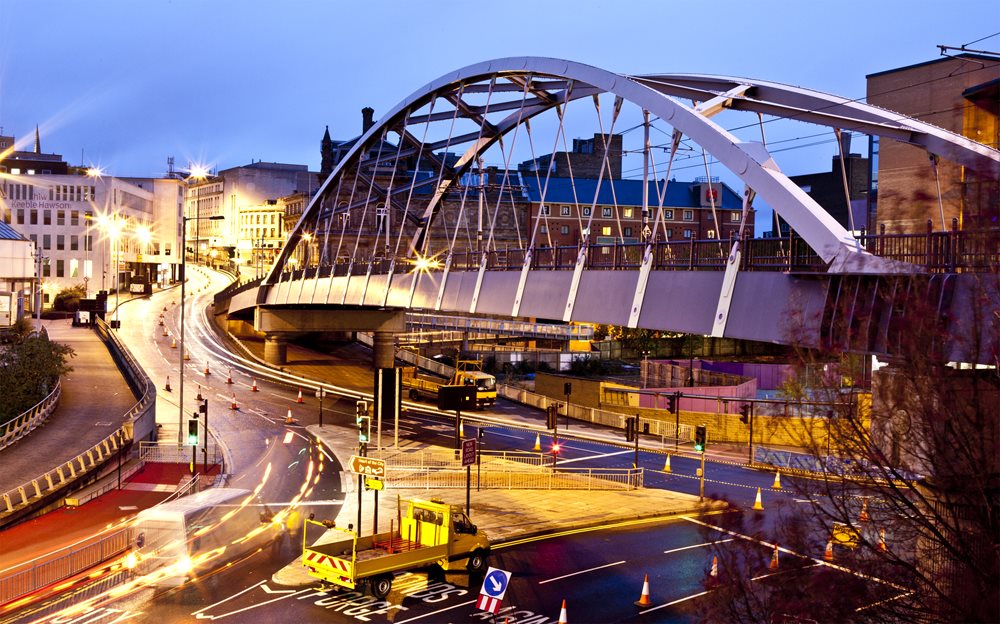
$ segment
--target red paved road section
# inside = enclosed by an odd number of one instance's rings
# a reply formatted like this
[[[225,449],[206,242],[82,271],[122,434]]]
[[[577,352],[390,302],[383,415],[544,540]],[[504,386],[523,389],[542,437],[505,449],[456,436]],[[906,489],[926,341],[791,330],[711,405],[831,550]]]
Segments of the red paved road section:
[[[77,508],[64,507],[32,520],[23,522],[0,532],[0,576],[13,567],[39,557],[43,560],[59,549],[77,543],[86,544],[90,538],[104,529],[132,516],[141,510],[159,503],[171,494],[179,483],[186,482],[190,477],[188,464],[147,463],[144,469],[123,484],[123,489],[109,492]]]

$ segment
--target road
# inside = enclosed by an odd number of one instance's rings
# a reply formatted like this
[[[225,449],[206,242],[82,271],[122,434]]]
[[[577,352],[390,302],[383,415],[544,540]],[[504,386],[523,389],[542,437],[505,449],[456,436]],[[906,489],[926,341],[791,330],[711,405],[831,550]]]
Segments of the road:
[[[284,518],[292,528],[276,558],[263,551],[172,591],[138,588],[124,596],[99,598],[78,618],[57,611],[99,591],[95,589],[20,615],[17,621],[86,622],[94,624],[118,621],[166,622],[203,620],[295,622],[308,621],[381,621],[404,622],[486,621],[474,604],[483,579],[450,572],[444,579],[422,573],[400,575],[385,602],[353,592],[325,592],[319,586],[291,589],[275,584],[270,576],[301,553],[300,536],[295,533],[304,514],[333,517],[345,496],[336,459],[311,445],[300,426],[318,422],[318,400],[307,391],[299,404],[298,383],[245,358],[228,352],[211,329],[205,311],[210,294],[225,284],[218,274],[193,270],[185,341],[192,359],[185,362],[185,414],[195,411],[198,391],[209,399],[211,429],[226,444],[230,486],[261,489],[264,501],[275,509],[286,509]],[[692,622],[712,600],[704,585],[714,553],[735,553],[726,561],[733,566],[752,559],[761,583],[782,582],[786,575],[809,583],[827,573],[845,574],[818,561],[825,538],[809,526],[800,553],[782,547],[782,567],[777,571],[767,568],[775,545],[768,539],[791,521],[803,523],[809,501],[798,497],[795,479],[784,477],[781,491],[773,490],[774,474],[714,460],[706,465],[705,496],[725,499],[749,511],[758,487],[764,492],[765,510],[741,515],[747,522],[734,523],[733,514],[636,523],[515,542],[497,547],[489,564],[514,573],[500,614],[512,622],[556,622],[564,598],[572,622]],[[675,454],[666,472],[666,453],[647,438],[637,454],[618,431],[576,423],[560,430],[559,467],[644,467],[647,486],[698,494],[697,458]],[[122,337],[161,390],[157,410],[162,439],[171,440],[177,433],[179,389],[161,391],[168,374],[177,384],[179,349],[169,346],[177,332],[177,292],[168,292],[122,305]],[[543,414],[502,400],[492,410],[468,415],[466,428],[483,428],[484,449],[531,451],[538,436],[542,451],[551,452],[552,437],[539,431]],[[400,422],[401,439],[450,447],[453,440],[451,421],[409,408]],[[324,400],[325,423],[354,437],[354,397]],[[635,606],[648,573],[651,605],[644,612]],[[343,379],[364,379],[368,363],[354,364],[358,370]],[[295,423],[285,423],[291,408]],[[164,327],[157,325],[164,306]]]

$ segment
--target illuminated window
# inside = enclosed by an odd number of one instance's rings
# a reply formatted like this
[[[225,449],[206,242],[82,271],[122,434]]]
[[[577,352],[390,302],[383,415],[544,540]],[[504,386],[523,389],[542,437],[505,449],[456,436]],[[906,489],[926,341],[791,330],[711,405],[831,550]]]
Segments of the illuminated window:
[[[624,208],[623,211],[623,218],[632,218],[633,216],[633,208]]]
[[[609,226],[605,226],[603,227],[602,228],[602,235],[606,236],[610,236],[612,232],[611,233],[612,228]]]
[[[737,211],[733,211],[730,216],[731,223],[732,222],[740,222],[741,218],[741,212]]]
[[[692,238],[693,233],[691,229],[687,229],[683,230],[683,238]]]

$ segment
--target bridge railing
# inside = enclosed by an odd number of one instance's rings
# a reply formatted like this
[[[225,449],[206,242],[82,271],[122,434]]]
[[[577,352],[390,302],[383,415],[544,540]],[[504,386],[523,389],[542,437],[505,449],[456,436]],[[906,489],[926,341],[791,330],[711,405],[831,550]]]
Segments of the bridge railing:
[[[13,419],[5,423],[0,429],[0,450],[12,444],[26,435],[47,419],[57,406],[61,393],[61,381],[57,379],[53,390],[37,404]]]
[[[491,489],[591,490],[631,490],[643,487],[644,469],[584,468],[556,468],[548,470],[532,470],[520,468],[482,470],[472,478],[480,489]],[[385,478],[395,488],[444,489],[464,489],[466,485],[466,469],[413,468],[396,468]]]

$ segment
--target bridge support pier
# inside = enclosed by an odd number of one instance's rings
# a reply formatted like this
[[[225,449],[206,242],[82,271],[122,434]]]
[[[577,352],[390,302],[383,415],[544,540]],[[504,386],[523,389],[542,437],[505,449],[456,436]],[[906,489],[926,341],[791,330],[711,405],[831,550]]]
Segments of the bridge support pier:
[[[395,333],[390,331],[375,331],[373,334],[373,364],[376,369],[381,368],[390,368],[394,367],[395,359]]]
[[[277,365],[283,365],[287,363],[287,338],[281,334],[268,334],[265,339],[264,350],[264,359],[268,364]]]

